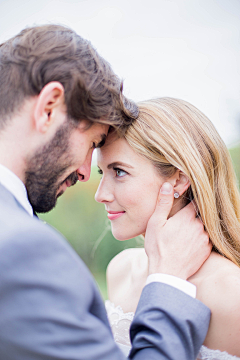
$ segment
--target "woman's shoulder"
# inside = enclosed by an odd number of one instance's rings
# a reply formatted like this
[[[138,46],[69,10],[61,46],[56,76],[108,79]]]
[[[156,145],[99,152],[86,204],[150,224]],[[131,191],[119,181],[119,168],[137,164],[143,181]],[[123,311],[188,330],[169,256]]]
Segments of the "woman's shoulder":
[[[229,303],[237,302],[240,307],[240,268],[231,261],[216,253],[212,253],[209,258],[199,271],[191,278],[189,280],[197,286],[197,295],[198,299],[204,302],[207,306],[212,305],[215,309],[220,305],[222,309],[224,305],[229,309]],[[224,302],[224,299],[228,299],[228,302]]]
[[[197,298],[211,309],[212,315],[209,330],[204,345],[212,349],[218,349],[222,351],[226,351],[230,354],[240,356],[240,344],[238,340],[240,335],[240,268],[232,262],[218,254],[214,252],[196,275],[192,282],[197,285]]]
[[[204,276],[198,287],[198,296],[200,300],[203,300],[209,304],[209,306],[214,306],[215,312],[218,308],[225,311],[230,310],[230,307],[236,304],[240,310],[240,268],[223,257],[212,266],[212,273]],[[238,311],[239,315],[240,320],[240,311]]]
[[[200,269],[194,276],[190,278],[190,281],[197,285],[199,292],[203,292],[204,290],[208,290],[208,288],[214,286],[215,290],[222,291],[227,287],[232,289],[233,284],[240,284],[240,268],[231,261],[224,257],[216,253],[212,252],[209,258],[203,265]]]

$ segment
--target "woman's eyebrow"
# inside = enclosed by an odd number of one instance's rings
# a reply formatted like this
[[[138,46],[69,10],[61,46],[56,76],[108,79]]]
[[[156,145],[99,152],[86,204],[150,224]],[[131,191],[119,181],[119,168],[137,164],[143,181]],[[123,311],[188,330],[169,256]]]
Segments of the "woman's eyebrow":
[[[114,167],[121,166],[129,168],[133,168],[132,169],[134,168],[132,166],[122,162],[114,162],[110,164],[106,167],[109,169],[116,168]]]

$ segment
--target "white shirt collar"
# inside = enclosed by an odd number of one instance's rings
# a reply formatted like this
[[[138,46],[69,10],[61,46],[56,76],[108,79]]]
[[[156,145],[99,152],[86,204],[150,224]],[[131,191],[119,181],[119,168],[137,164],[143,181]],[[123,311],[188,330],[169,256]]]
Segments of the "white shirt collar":
[[[27,192],[25,186],[21,180],[10,170],[6,167],[1,164],[0,165],[0,182],[5,188],[11,192],[18,201],[31,216],[33,216],[33,210],[30,204],[27,196]]]

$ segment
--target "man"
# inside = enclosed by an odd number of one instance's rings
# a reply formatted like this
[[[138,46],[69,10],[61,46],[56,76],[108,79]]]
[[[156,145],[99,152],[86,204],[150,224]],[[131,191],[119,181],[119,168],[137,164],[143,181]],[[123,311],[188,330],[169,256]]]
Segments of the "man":
[[[82,359],[120,360],[125,358],[114,342],[100,295],[87,268],[60,234],[37,219],[34,212],[47,212],[55,206],[57,197],[78,180],[85,181],[89,180],[92,152],[95,147],[102,146],[109,130],[109,124],[120,132],[137,116],[137,107],[122,96],[120,82],[109,66],[96,52],[88,42],[69,29],[59,26],[50,25],[27,29],[0,46],[0,236],[0,358],[5,360]],[[130,359],[194,359],[205,337],[208,327],[210,312],[206,307],[194,298],[194,286],[184,281],[197,271],[210,253],[208,238],[191,205],[171,219],[171,228],[167,219],[173,200],[173,190],[169,184],[165,184],[160,191],[158,206],[149,223],[146,236],[147,251],[149,258],[149,283],[144,289],[131,331],[132,347]]]

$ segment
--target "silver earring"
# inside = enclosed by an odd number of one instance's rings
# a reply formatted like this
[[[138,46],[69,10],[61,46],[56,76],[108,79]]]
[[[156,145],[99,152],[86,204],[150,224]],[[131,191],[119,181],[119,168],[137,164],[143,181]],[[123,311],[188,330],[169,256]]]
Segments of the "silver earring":
[[[174,198],[179,198],[179,196],[180,196],[178,192],[174,192]]]

